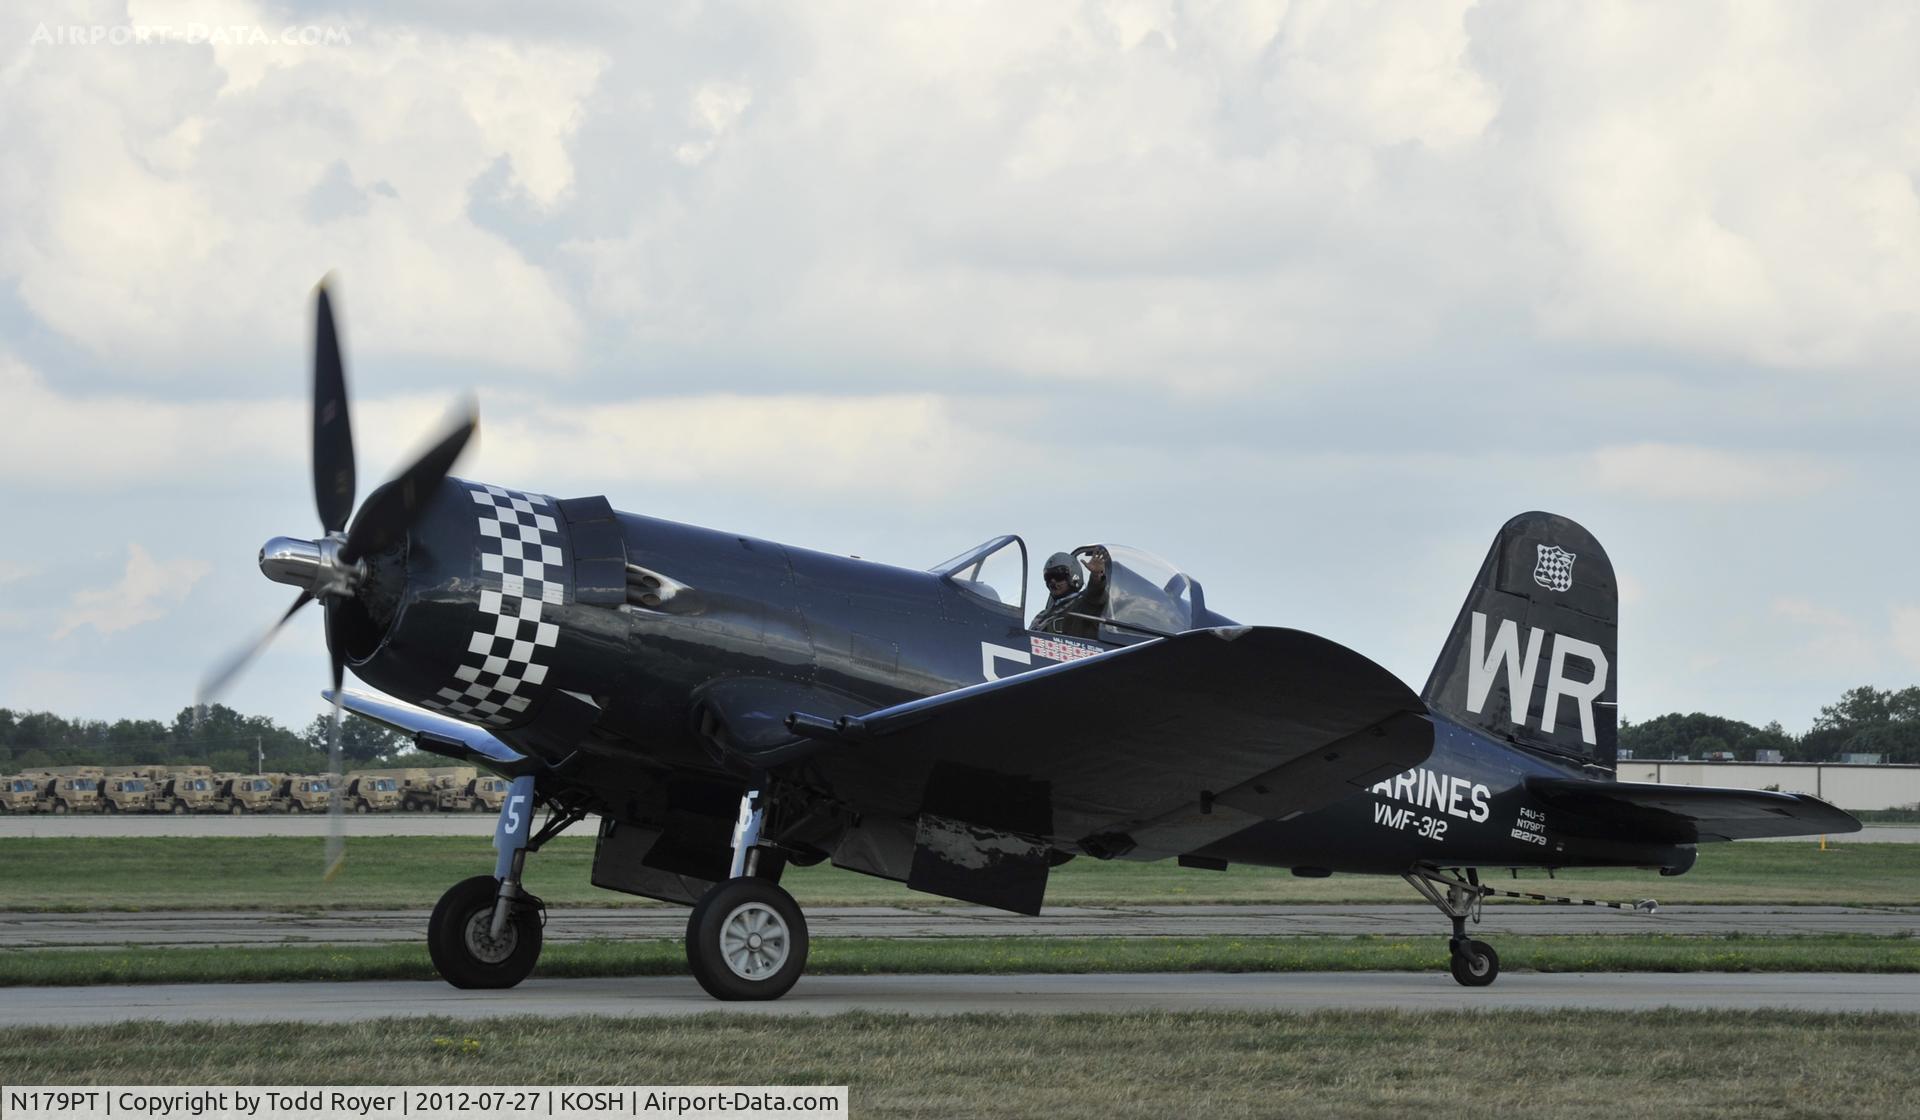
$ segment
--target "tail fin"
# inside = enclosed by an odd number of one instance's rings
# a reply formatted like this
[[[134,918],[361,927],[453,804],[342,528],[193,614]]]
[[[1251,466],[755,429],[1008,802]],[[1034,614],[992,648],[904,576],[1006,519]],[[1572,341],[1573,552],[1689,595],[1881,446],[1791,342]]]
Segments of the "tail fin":
[[[1421,696],[1433,713],[1528,749],[1614,771],[1617,745],[1617,589],[1610,561],[1596,539],[1577,523],[1556,515],[1532,511],[1513,518],[1502,527],[1486,557]]]

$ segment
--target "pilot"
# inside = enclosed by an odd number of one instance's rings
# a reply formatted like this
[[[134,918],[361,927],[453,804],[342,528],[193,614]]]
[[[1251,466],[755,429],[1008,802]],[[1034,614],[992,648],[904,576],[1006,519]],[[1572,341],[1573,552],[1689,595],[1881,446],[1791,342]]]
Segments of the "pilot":
[[[1091,577],[1083,587],[1079,574],[1079,565],[1071,554],[1060,552],[1052,554],[1042,572],[1049,598],[1045,607],[1034,619],[1030,629],[1086,639],[1098,638],[1099,623],[1086,618],[1068,617],[1072,615],[1102,615],[1107,605],[1107,560],[1104,550],[1091,550],[1087,565]]]

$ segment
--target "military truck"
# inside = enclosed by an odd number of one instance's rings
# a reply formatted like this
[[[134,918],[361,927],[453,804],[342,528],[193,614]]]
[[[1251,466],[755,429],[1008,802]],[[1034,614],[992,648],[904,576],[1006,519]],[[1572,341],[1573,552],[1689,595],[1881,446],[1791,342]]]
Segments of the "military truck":
[[[402,781],[403,808],[414,811],[468,811],[474,806],[473,785],[477,777],[477,770],[473,767],[451,767],[409,772],[410,776]]]
[[[252,775],[225,773],[214,776],[217,786],[214,798],[216,812],[223,810],[233,815],[271,812],[281,807],[276,796],[276,783],[262,775]]]
[[[40,810],[41,783],[33,778],[23,775],[8,775],[4,780],[0,780],[0,811],[19,814],[36,812]]]
[[[489,775],[476,778],[471,784],[470,794],[474,811],[498,813],[509,791],[511,783],[507,780],[496,776]]]
[[[39,802],[43,810],[58,815],[76,812],[97,812],[101,809],[100,787],[103,771],[101,767],[67,766],[32,771],[26,776],[39,781],[40,788]]]
[[[343,798],[343,808],[347,811],[362,813],[393,810],[398,807],[400,800],[400,786],[398,778],[370,772],[352,772],[344,776],[344,781],[333,783],[338,795]]]
[[[148,811],[151,805],[152,796],[147,779],[134,774],[114,773],[102,777],[99,787],[103,811],[110,813],[139,813]]]
[[[153,811],[180,815],[216,810],[216,783],[211,768],[203,766],[172,768],[155,766],[143,768],[153,788]]]
[[[286,775],[281,777],[278,793],[279,798],[289,813],[316,812],[325,812],[329,810],[331,799],[331,784],[326,777],[315,775]]]

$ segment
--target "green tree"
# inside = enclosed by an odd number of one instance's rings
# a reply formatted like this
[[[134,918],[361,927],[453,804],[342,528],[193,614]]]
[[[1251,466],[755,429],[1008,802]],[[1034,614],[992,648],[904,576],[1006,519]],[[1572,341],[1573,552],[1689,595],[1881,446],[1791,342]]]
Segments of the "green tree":
[[[347,763],[374,763],[411,747],[411,737],[350,713],[343,713],[340,734],[341,752]],[[314,718],[304,733],[304,740],[309,747],[320,752],[323,760],[328,749],[330,716],[323,714]]]

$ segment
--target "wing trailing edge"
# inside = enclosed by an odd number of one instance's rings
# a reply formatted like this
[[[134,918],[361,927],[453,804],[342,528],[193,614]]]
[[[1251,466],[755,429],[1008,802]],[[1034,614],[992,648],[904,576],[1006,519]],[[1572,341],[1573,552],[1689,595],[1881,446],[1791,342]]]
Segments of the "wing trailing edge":
[[[1565,811],[1569,818],[1553,822],[1557,829],[1577,835],[1674,843],[1690,843],[1858,832],[1862,824],[1849,813],[1810,795],[1762,790],[1571,779],[1532,778],[1526,788],[1551,807]]]

